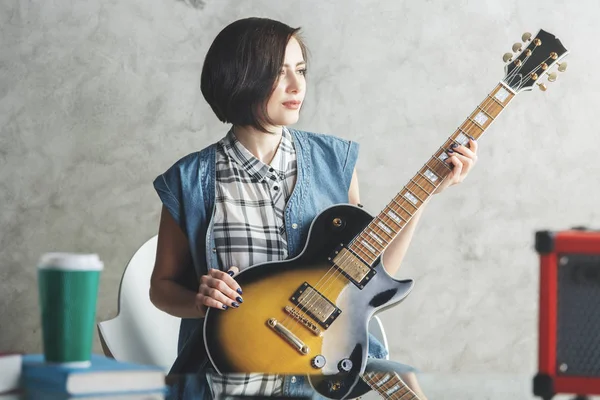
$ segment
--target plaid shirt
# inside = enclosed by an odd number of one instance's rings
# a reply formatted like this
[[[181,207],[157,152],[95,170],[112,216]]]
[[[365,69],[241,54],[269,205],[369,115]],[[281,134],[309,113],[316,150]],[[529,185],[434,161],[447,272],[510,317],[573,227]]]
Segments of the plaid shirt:
[[[284,127],[281,142],[269,166],[252,155],[237,139],[232,130],[218,143],[216,161],[216,211],[214,217],[214,237],[221,269],[226,270],[232,266],[236,266],[241,270],[259,263],[282,260],[288,257],[284,215],[285,207],[295,185],[297,168],[295,148],[290,134]],[[222,376],[210,371],[207,375],[214,397],[218,399],[226,395],[282,395],[283,376],[258,374],[232,374]]]

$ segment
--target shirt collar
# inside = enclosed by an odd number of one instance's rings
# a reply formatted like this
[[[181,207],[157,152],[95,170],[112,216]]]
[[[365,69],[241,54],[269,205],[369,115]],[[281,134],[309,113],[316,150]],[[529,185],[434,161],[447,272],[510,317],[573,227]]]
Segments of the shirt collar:
[[[281,180],[285,178],[285,173],[288,168],[288,164],[293,158],[295,154],[295,150],[292,138],[287,128],[283,127],[281,140],[274,156],[270,164],[265,164],[257,158],[239,142],[232,128],[221,142],[223,146],[225,153],[240,166],[250,175],[258,181],[262,181],[268,179],[275,181]]]

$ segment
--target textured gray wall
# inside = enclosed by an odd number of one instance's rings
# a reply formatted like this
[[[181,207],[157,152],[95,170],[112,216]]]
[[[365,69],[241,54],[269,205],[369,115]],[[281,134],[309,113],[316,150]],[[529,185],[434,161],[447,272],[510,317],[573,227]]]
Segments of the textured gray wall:
[[[377,213],[498,82],[503,76],[502,56],[526,29],[534,33],[541,27],[558,35],[570,51],[570,68],[546,93],[530,92],[519,95],[480,141],[480,162],[466,182],[435,198],[427,209],[400,275],[417,279],[415,291],[403,304],[384,313],[394,357],[429,371],[477,371],[533,373],[536,365],[538,259],[532,248],[535,229],[561,229],[580,224],[600,227],[597,153],[600,143],[594,122],[600,74],[596,74],[599,2],[588,0],[569,7],[562,1],[359,1],[298,1],[128,1],[56,2],[2,0],[0,8],[0,349],[41,351],[35,268],[40,253],[56,250],[98,252],[106,264],[101,283],[97,320],[113,318],[117,307],[117,290],[123,268],[137,247],[157,231],[160,203],[150,182],[181,156],[210,144],[227,132],[204,102],[198,86],[202,60],[215,34],[230,21],[245,16],[269,16],[303,28],[311,53],[308,96],[299,128],[351,138],[362,143],[359,167],[362,201],[371,212]]]

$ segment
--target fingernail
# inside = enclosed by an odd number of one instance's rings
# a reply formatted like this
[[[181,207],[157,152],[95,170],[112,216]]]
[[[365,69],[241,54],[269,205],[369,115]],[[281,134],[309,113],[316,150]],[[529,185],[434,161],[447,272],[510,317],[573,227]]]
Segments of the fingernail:
[[[459,146],[458,145],[457,143],[453,143],[450,147],[453,149]]]
[[[228,274],[231,276],[235,275],[233,274],[235,273],[231,270],[228,270],[230,271],[227,271],[227,275]]]
[[[243,294],[242,291],[242,290],[243,289],[239,288],[235,291],[241,295]]]
[[[454,150],[450,149],[446,151],[448,152],[446,153],[452,154],[450,153],[454,153]]]
[[[469,135],[467,135],[471,140],[476,141],[476,140],[473,136]]]
[[[224,310],[228,309],[228,306],[224,304],[223,303],[222,307]]]
[[[238,296],[236,299],[239,303],[243,303],[243,299],[242,298]]]
[[[235,302],[232,302],[231,306],[237,308],[239,307],[239,304]]]

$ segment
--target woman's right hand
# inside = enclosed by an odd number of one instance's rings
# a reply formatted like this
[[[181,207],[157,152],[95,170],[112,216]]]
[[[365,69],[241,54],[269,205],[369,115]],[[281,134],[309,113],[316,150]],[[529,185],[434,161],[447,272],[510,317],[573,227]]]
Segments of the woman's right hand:
[[[208,274],[201,277],[198,293],[196,296],[196,308],[204,314],[209,307],[225,310],[230,307],[237,308],[243,301],[241,296],[242,292],[241,288],[232,277],[239,271],[237,267],[231,267],[226,273],[217,269],[210,269]]]

